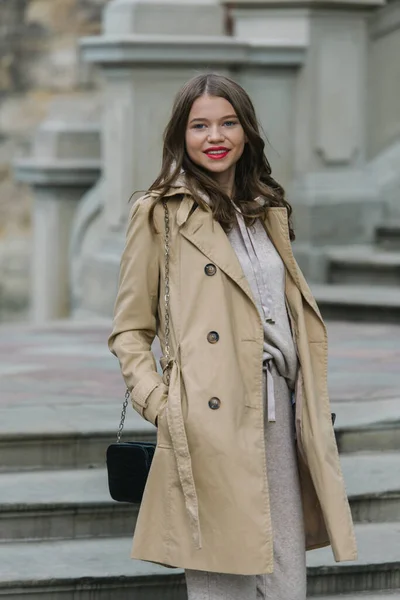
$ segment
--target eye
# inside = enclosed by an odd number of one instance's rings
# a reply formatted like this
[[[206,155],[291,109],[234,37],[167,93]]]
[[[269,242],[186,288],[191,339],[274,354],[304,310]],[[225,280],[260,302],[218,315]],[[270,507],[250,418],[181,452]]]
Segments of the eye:
[[[225,120],[224,125],[226,125],[230,127],[237,124],[239,122],[232,120],[228,120],[230,121],[226,121]]]
[[[203,128],[204,126],[205,128],[205,125],[200,123],[195,124],[193,125],[193,129],[199,129],[199,130]]]

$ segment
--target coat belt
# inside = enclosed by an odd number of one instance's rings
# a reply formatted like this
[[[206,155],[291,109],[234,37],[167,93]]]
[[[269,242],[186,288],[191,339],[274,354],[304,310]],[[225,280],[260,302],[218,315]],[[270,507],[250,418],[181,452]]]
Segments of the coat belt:
[[[179,361],[176,357],[170,357],[167,363],[163,362],[163,370],[170,368],[170,374],[167,409],[167,421],[181,486],[184,497],[185,506],[188,516],[193,539],[196,549],[201,549],[202,545],[199,515],[198,497],[196,491],[191,460],[183,416],[181,398],[181,371]],[[180,349],[178,345],[177,352],[177,356]]]

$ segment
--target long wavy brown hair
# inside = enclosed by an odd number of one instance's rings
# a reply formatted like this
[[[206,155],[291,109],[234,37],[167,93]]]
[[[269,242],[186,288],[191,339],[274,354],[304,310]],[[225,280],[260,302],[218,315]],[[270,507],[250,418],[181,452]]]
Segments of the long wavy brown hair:
[[[265,218],[269,207],[286,207],[288,215],[290,240],[294,241],[295,237],[291,220],[292,208],[285,198],[285,193],[280,184],[271,177],[271,167],[264,152],[265,143],[261,136],[253,103],[244,89],[232,79],[216,73],[196,75],[182,87],[175,98],[170,119],[164,131],[162,165],[160,173],[148,190],[157,192],[157,196],[149,211],[149,220],[154,231],[154,219],[153,215],[156,204],[161,201],[164,195],[174,183],[183,170],[186,186],[194,198],[198,206],[205,210],[210,210],[201,193],[208,195],[214,219],[220,223],[226,233],[230,231],[235,222],[235,210],[229,197],[221,189],[208,171],[191,160],[185,148],[185,136],[190,110],[195,100],[204,95],[224,98],[232,105],[248,139],[241,157],[236,164],[234,194],[232,199],[242,212],[247,226],[252,226],[257,218]],[[260,197],[263,203],[256,201]]]

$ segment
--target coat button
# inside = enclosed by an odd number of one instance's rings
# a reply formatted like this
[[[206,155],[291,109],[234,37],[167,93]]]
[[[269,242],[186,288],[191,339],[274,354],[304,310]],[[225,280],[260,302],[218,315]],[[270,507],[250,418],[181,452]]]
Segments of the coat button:
[[[208,333],[207,338],[208,342],[213,344],[219,341],[219,335],[216,331],[212,331]]]
[[[213,410],[219,409],[221,403],[219,398],[215,397],[214,397],[210,399],[208,403],[209,407]]]
[[[211,263],[210,263],[205,266],[204,270],[206,274],[206,275],[211,276],[215,275],[217,270],[215,265]]]

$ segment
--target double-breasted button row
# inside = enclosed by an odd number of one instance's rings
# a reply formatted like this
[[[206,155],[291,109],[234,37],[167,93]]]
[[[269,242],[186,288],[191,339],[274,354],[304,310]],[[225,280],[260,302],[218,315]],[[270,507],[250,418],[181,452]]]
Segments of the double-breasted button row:
[[[217,270],[216,266],[212,263],[208,263],[204,269],[206,276],[212,276],[216,274]],[[210,409],[215,410],[219,409],[221,404],[220,399],[216,397],[212,397],[208,403]],[[219,336],[218,332],[214,331],[210,331],[207,336],[208,342],[213,344],[219,342]]]
[[[207,339],[209,343],[213,344],[219,341],[219,336],[218,332],[214,331],[210,331],[207,336]]]
[[[206,275],[211,276],[215,275],[217,270],[216,266],[214,264],[210,263],[209,263],[205,266],[204,270],[206,274]]]
[[[219,409],[221,404],[221,403],[220,399],[216,397],[212,397],[209,401],[208,403],[209,407],[213,410]]]

